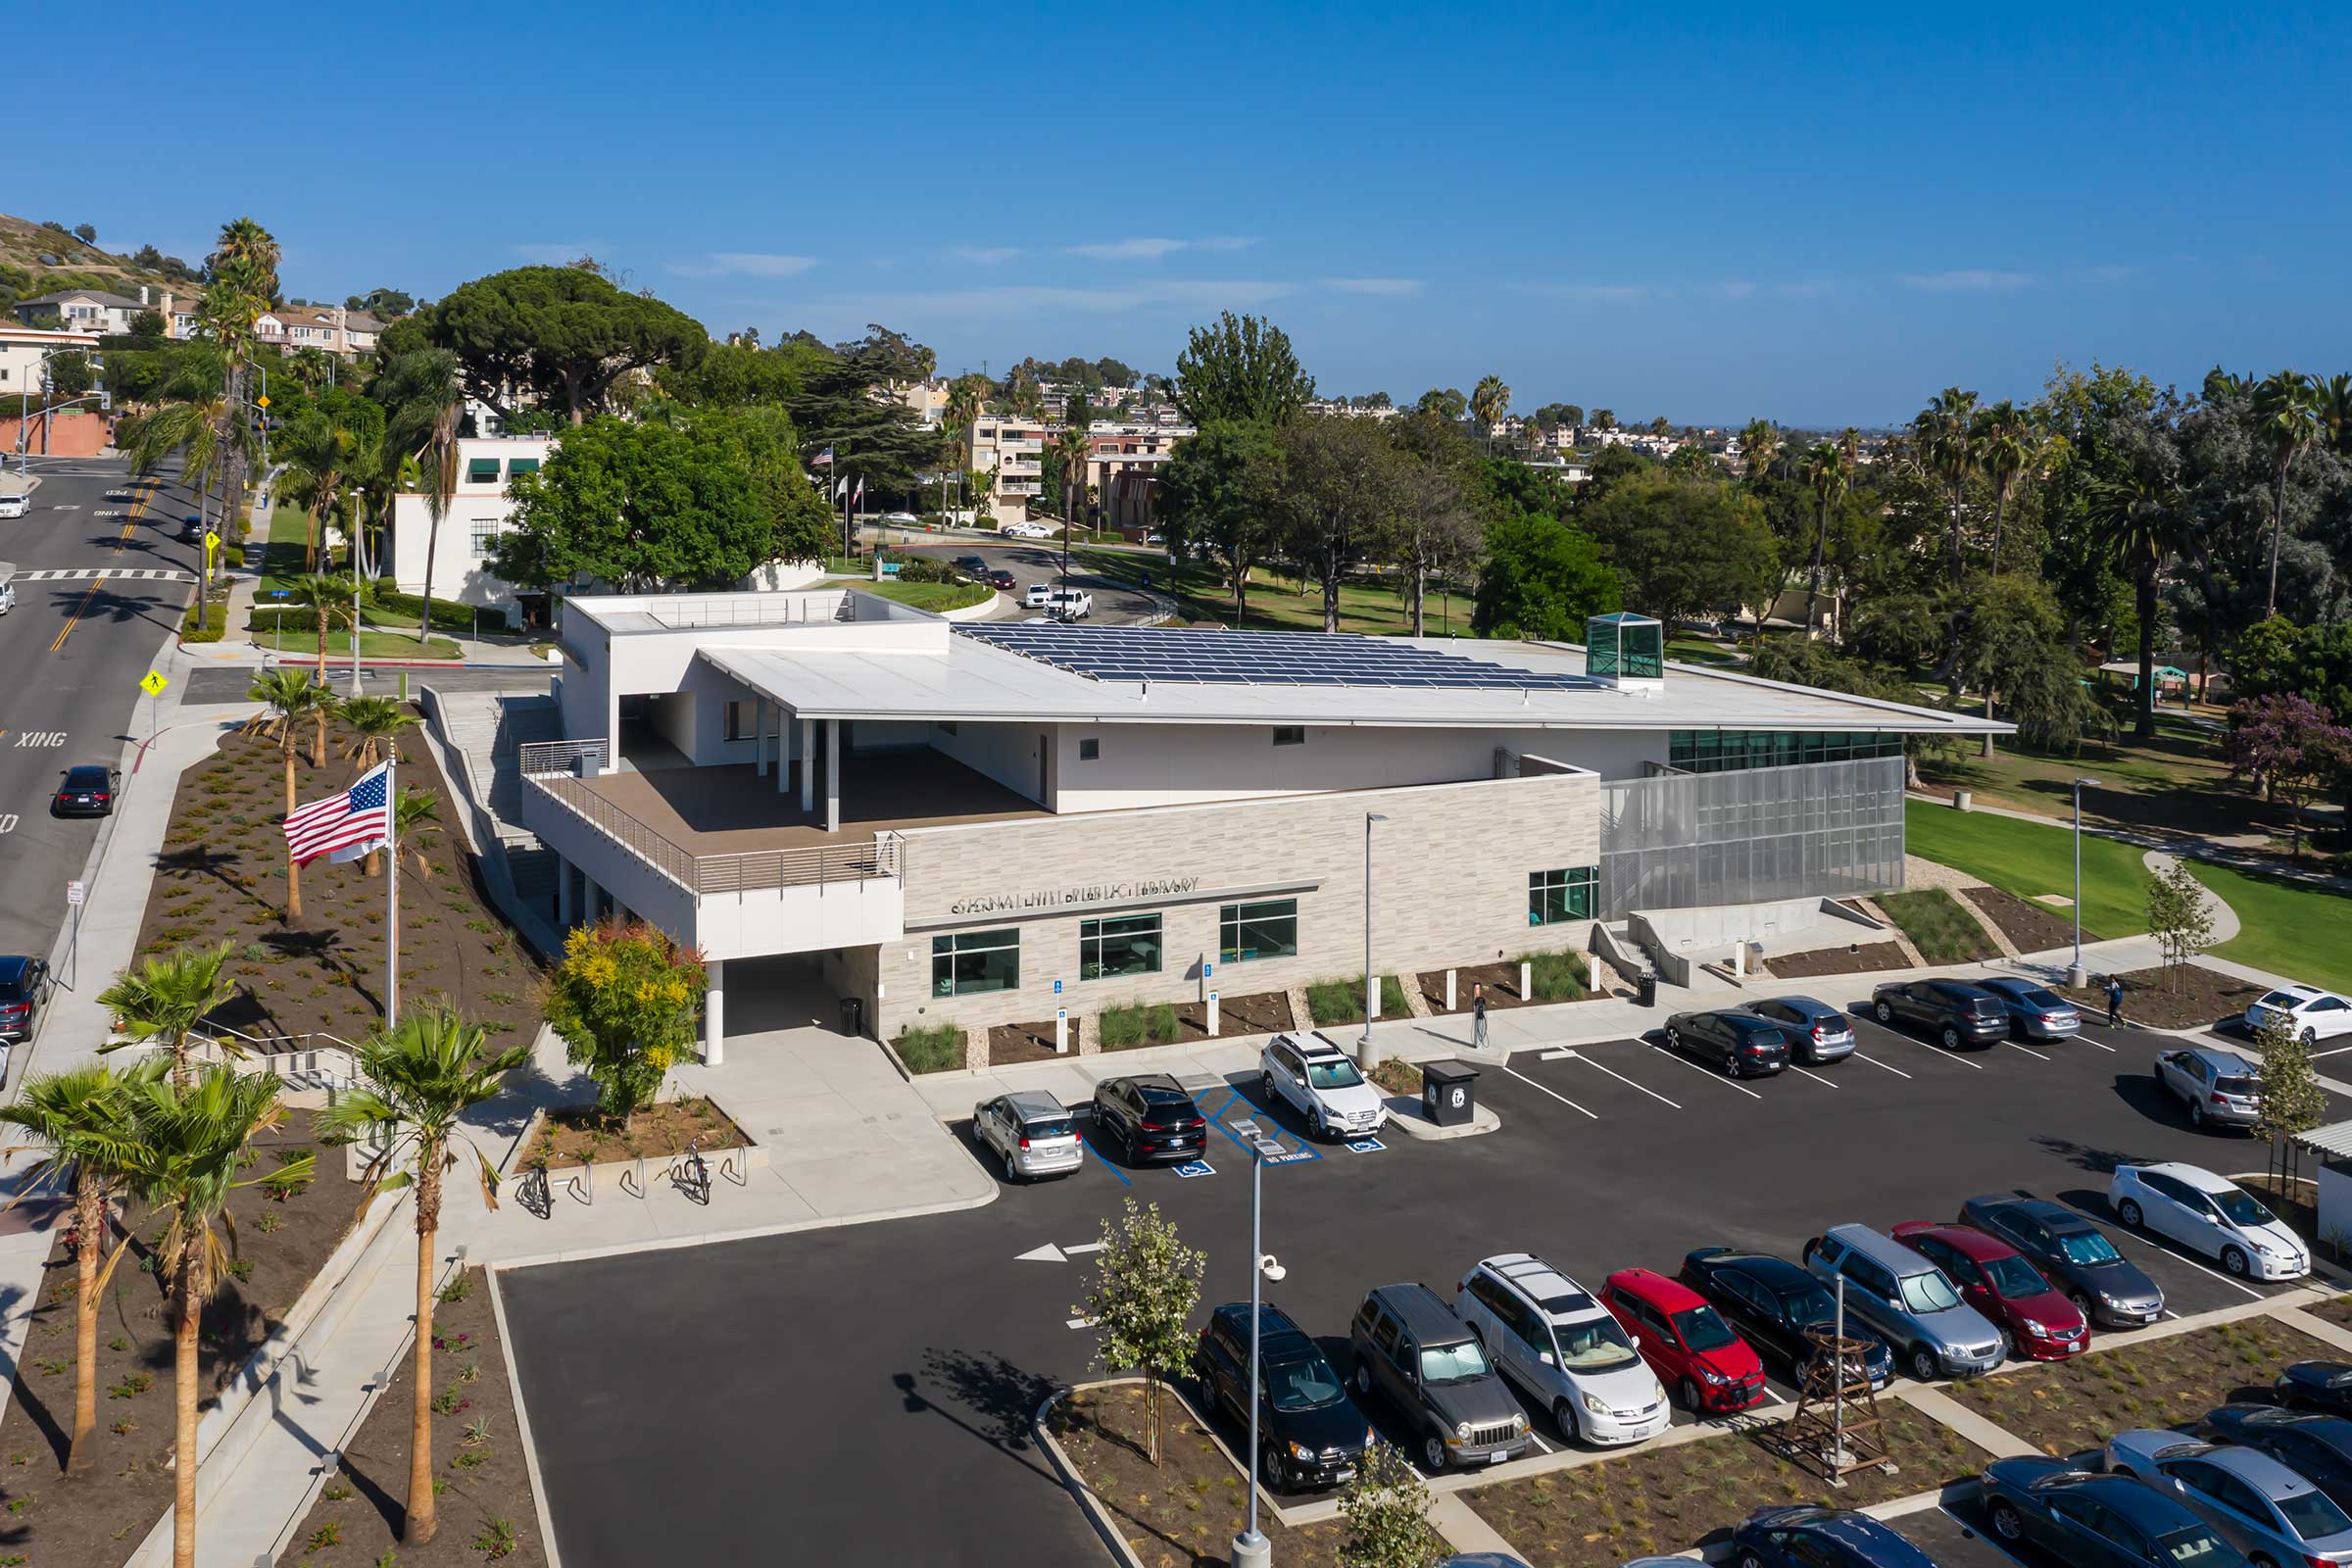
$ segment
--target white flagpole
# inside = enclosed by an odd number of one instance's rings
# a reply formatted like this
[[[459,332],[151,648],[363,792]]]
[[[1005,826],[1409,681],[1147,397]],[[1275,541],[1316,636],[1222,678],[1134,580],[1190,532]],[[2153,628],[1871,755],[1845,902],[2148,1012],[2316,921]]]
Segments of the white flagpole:
[[[387,750],[386,779],[387,822],[387,891],[388,908],[387,931],[387,970],[385,1004],[385,1026],[388,1031],[397,1024],[399,955],[399,853],[397,833],[397,747],[391,745]]]

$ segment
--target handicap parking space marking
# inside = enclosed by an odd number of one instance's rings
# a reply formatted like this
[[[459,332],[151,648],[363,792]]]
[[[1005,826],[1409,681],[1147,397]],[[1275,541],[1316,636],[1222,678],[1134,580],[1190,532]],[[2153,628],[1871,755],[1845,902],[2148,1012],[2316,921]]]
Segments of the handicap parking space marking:
[[[1366,1138],[1348,1142],[1346,1147],[1349,1152],[1361,1154],[1386,1151],[1387,1145],[1377,1138]]]
[[[1652,1048],[1660,1054],[1703,1076],[1745,1095],[1752,1099],[1761,1101],[1763,1096],[1736,1081],[1701,1067],[1684,1057],[1667,1046],[1660,1044]]]
[[[1504,1063],[1496,1063],[1498,1069],[1544,1094],[1596,1121],[1601,1119],[1598,1114],[1539,1082],[1517,1071]]]
[[[1207,1119],[1245,1153],[1254,1152],[1223,1119],[1237,1101],[1265,1121],[1260,1128],[1277,1141],[1296,1146],[1287,1148],[1284,1153],[1265,1157],[1264,1163],[1273,1166],[1320,1160],[1323,1154],[1303,1139],[1292,1137],[1274,1116],[1237,1089],[1232,1089],[1228,1097]],[[1207,1174],[1212,1172],[1200,1171],[1192,1174]]]
[[[1610,1068],[1596,1059],[1580,1052],[1569,1051],[1562,1054],[1567,1057],[1581,1061],[1605,1073],[1671,1107],[1679,1110],[1684,1108],[1681,1104],[1629,1077]]]
[[[1204,1159],[1183,1163],[1173,1167],[1174,1174],[1181,1179],[1188,1179],[1215,1175],[1215,1168]]]
[[[1124,1186],[1132,1186],[1131,1177],[1105,1155],[1095,1150],[1090,1142],[1082,1136],[1079,1140],[1082,1149],[1088,1156],[1098,1162]]]
[[[1908,1081],[1915,1081],[1912,1075],[1890,1065],[1868,1054],[1857,1050],[1853,1054],[1857,1057]]]

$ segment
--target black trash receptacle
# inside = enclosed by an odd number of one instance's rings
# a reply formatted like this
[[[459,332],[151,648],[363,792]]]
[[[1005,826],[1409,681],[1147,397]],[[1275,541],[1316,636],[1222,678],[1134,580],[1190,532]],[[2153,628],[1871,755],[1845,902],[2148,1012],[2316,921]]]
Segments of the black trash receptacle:
[[[1658,978],[1657,974],[1651,970],[1644,970],[1638,976],[1638,1004],[1643,1007],[1652,1007],[1656,1006]]]
[[[1472,1120],[1475,1110],[1475,1081],[1479,1074],[1476,1070],[1457,1061],[1430,1061],[1422,1064],[1424,1086],[1422,1095],[1423,1114],[1432,1123],[1443,1126],[1465,1124]]]
[[[844,1034],[856,1037],[863,1035],[863,1000],[857,997],[845,997],[840,1000],[841,1029]]]

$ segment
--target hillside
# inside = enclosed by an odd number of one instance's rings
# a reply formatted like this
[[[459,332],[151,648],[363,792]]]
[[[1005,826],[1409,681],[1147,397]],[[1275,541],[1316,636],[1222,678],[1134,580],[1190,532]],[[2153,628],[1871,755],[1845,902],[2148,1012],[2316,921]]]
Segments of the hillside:
[[[141,266],[134,256],[112,253],[31,220],[0,213],[0,312],[20,300],[70,287],[95,288],[135,297],[142,283],[159,294],[168,288],[186,298],[199,286],[185,270],[176,282],[167,272],[171,258],[155,258],[161,265]]]

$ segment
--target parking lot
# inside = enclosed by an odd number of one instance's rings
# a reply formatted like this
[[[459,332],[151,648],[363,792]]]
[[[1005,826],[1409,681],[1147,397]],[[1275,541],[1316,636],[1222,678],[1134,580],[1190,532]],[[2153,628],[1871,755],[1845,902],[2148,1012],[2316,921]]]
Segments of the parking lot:
[[[827,1556],[970,1562],[1100,1561],[1101,1549],[1027,1439],[1029,1417],[1053,1384],[1088,1377],[1094,1339],[1078,1313],[1102,1221],[1128,1196],[1158,1205],[1208,1257],[1205,1302],[1248,1295],[1249,1153],[1232,1126],[1245,1116],[1279,1131],[1286,1154],[1264,1172],[1266,1244],[1289,1273],[1269,1295],[1322,1340],[1345,1373],[1347,1319],[1370,1285],[1422,1279],[1446,1295],[1479,1255],[1533,1250],[1595,1287],[1610,1270],[1640,1264],[1673,1272],[1688,1250],[1712,1243],[1791,1255],[1831,1223],[1950,1219],[1970,1195],[2025,1188],[2105,1218],[2106,1174],[2118,1162],[2180,1157],[2228,1173],[2260,1168],[2261,1154],[2239,1134],[2197,1134],[2148,1073],[2170,1037],[2095,1027],[2064,1045],[1999,1046],[1961,1056],[1857,1017],[1858,1053],[1840,1063],[1733,1082],[1647,1040],[1629,1039],[1489,1063],[1477,1087],[1503,1121],[1494,1135],[1433,1144],[1392,1130],[1357,1147],[1308,1144],[1291,1112],[1257,1101],[1254,1078],[1188,1085],[1212,1125],[1204,1170],[1125,1169],[1099,1148],[1071,1178],[1004,1189],[995,1204],[967,1213],[525,1270],[507,1276],[516,1353],[564,1554],[573,1568],[614,1566],[662,1548],[660,1528],[631,1507],[649,1484],[710,1524],[714,1543],[752,1552],[789,1540]],[[2109,1224],[2120,1248],[2159,1283],[2179,1314],[2229,1306],[2272,1292]],[[921,1509],[875,1506],[876,1487],[914,1484],[927,1501]]]

